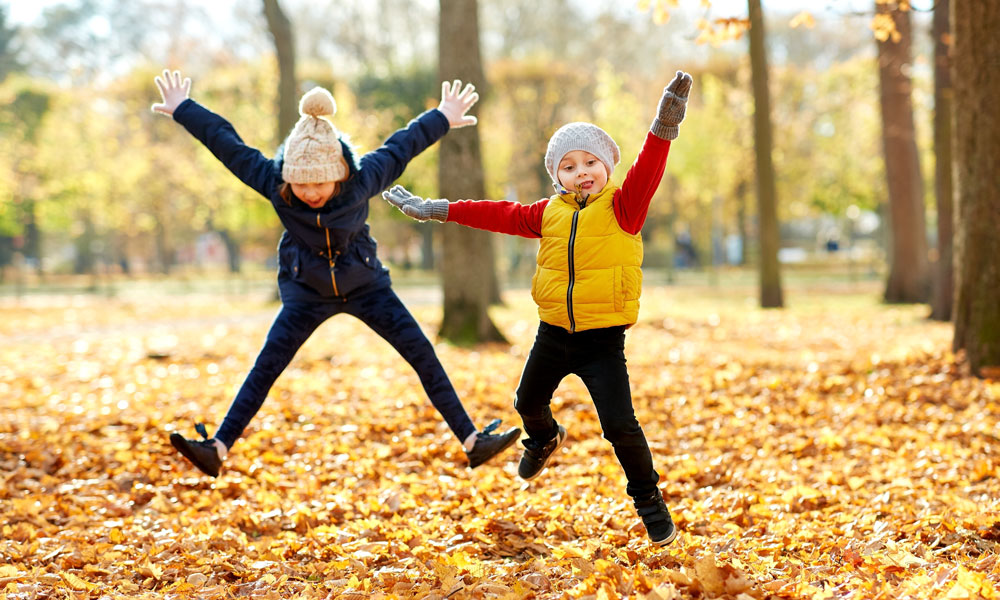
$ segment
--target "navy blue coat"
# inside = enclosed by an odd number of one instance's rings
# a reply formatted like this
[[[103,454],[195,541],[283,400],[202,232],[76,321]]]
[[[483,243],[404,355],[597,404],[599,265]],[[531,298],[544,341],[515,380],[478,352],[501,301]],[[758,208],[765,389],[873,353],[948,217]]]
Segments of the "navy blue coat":
[[[371,237],[367,221],[370,199],[388,187],[401,175],[409,161],[446,134],[449,129],[447,118],[437,108],[427,111],[388,138],[381,147],[356,160],[349,145],[341,140],[344,156],[350,169],[348,179],[341,184],[340,192],[319,209],[313,209],[293,196],[290,205],[281,197],[283,150],[279,149],[276,157],[270,160],[258,150],[245,144],[228,121],[189,99],[180,103],[172,117],[201,142],[234,174],[247,185],[270,200],[285,229],[278,244],[278,281],[282,302],[344,301],[348,297],[390,286],[389,272],[377,258],[375,240]]]

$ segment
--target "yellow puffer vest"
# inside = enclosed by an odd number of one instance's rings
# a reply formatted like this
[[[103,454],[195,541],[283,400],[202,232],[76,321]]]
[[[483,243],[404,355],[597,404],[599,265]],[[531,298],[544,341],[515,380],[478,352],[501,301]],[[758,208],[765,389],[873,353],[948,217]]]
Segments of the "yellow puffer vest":
[[[643,259],[642,236],[628,233],[621,229],[614,215],[612,201],[617,187],[607,186],[600,193],[589,199],[582,210],[574,193],[551,196],[543,214],[540,246],[537,256],[537,267],[532,282],[532,296],[538,306],[540,320],[573,332],[635,323],[637,319],[642,280],[641,264]]]

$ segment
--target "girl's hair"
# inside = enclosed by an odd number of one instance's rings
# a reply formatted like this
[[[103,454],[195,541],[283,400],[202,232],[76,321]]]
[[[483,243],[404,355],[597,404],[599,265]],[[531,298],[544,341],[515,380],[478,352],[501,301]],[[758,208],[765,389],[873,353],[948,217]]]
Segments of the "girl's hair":
[[[291,189],[292,184],[288,182],[283,182],[279,188],[278,192],[281,198],[290,206],[293,195],[292,188]],[[334,190],[331,197],[338,195],[340,192],[343,181],[336,182]],[[350,177],[350,172],[348,168],[346,160],[341,156],[340,161],[343,165],[344,172],[348,173],[347,179]]]

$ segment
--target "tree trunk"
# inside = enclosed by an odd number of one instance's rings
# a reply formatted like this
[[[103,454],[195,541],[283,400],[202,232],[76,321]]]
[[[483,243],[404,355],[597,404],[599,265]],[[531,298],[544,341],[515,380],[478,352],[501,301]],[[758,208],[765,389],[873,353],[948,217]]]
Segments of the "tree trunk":
[[[935,190],[937,209],[937,257],[931,305],[931,320],[950,321],[952,317],[954,293],[953,219],[954,213],[952,173],[952,88],[950,70],[950,49],[949,0],[937,0],[934,9],[932,32],[934,44],[934,103],[935,109],[933,122],[935,159]]]
[[[217,229],[213,227],[210,229],[219,235],[225,246],[227,251],[228,266],[230,274],[239,274],[241,270],[241,246],[239,241],[225,229]]]
[[[453,225],[443,227],[443,243],[442,265],[444,296],[444,310],[440,334],[445,339],[464,344],[491,341],[506,341],[490,319],[487,310],[496,285],[495,264],[491,233]],[[439,75],[442,80],[460,79],[463,83],[472,83],[482,91],[486,84],[480,57],[477,0],[440,0],[439,35]],[[440,143],[439,188],[441,196],[452,200],[485,198],[485,188],[479,134],[476,126],[451,131]]]
[[[74,262],[74,273],[79,275],[86,274],[93,274],[96,269],[97,257],[95,251],[97,235],[93,220],[89,212],[84,212],[79,218],[78,222],[83,224],[82,231],[75,241],[75,248],[76,254]]]
[[[277,143],[281,143],[294,126],[298,118],[298,99],[295,69],[296,60],[295,56],[294,37],[290,22],[282,10],[278,0],[264,0],[264,12],[274,43],[277,57],[279,72],[278,109],[278,129],[276,139]]]
[[[736,199],[738,203],[737,216],[737,223],[736,223],[740,245],[740,250],[738,260],[738,266],[745,266],[747,263],[747,249],[749,240],[747,222],[747,181],[741,179],[736,188]]]
[[[417,229],[420,233],[421,241],[421,250],[420,269],[428,271],[435,269],[435,262],[433,238],[433,231],[440,226],[436,224],[426,223],[417,223]]]
[[[956,232],[956,281],[954,350],[964,349],[973,373],[979,376],[998,378],[1000,374],[1000,236],[1000,211],[997,204],[1000,197],[1000,115],[995,105],[1000,93],[1000,2],[978,0],[951,0],[951,12],[954,49],[953,54],[955,186],[958,218]]]
[[[778,258],[780,236],[777,213],[775,174],[772,159],[772,131],[768,82],[768,72],[763,15],[760,0],[748,0],[750,24],[749,43],[754,101],[754,130],[760,242],[760,303],[762,308],[783,308],[783,296]]]
[[[917,151],[911,94],[912,84],[910,76],[912,31],[910,13],[876,0],[877,12],[891,15],[900,36],[895,42],[892,38],[878,42],[880,97],[883,127],[883,146],[889,197],[890,244],[889,273],[884,298],[887,303],[919,303],[928,301],[929,286],[925,214],[922,179]]]
[[[23,251],[25,258],[33,258],[36,275],[40,277],[43,275],[43,248],[42,231],[37,222],[36,209],[36,202],[33,200],[22,199],[22,205],[24,208],[23,218],[24,228],[24,240]]]

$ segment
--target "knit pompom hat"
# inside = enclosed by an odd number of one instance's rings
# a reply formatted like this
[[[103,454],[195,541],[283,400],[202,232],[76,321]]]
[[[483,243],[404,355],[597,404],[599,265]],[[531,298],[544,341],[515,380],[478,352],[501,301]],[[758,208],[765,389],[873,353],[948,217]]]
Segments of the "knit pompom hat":
[[[582,122],[572,122],[561,127],[550,138],[545,156],[545,166],[556,186],[561,186],[558,177],[557,170],[560,162],[567,153],[576,150],[586,151],[599,159],[607,169],[609,177],[620,160],[620,149],[608,133],[599,127],[590,123]]]
[[[343,156],[338,132],[329,119],[336,113],[336,104],[331,94],[323,88],[317,87],[304,94],[299,103],[300,118],[285,143],[284,160],[281,174],[285,182],[298,184],[319,183],[342,181],[347,177],[347,166]]]

